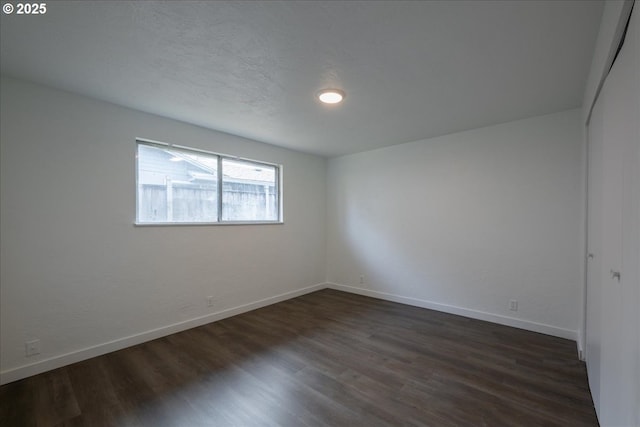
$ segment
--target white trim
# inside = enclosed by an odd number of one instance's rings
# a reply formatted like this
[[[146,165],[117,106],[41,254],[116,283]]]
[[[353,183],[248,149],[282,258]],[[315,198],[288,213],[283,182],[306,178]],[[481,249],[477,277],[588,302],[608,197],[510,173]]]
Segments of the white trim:
[[[438,311],[462,316],[518,328],[549,335],[572,340],[577,342],[579,335],[579,331],[561,328],[546,324],[490,313],[466,308],[449,305],[426,300],[398,295],[333,283],[327,283],[328,288],[385,300]]]
[[[15,381],[74,363],[139,344],[216,321],[250,311],[326,288],[326,284],[321,283],[235,307],[185,321],[180,322],[108,342],[89,347],[18,367],[0,372],[0,385]]]
[[[0,385],[15,381],[125,348],[230,317],[303,295],[327,288],[399,303],[491,322],[504,325],[572,340],[577,342],[579,356],[584,355],[580,342],[580,331],[571,330],[540,323],[449,305],[426,300],[398,295],[333,283],[321,283],[297,290],[288,292],[207,315],[155,329],[79,350],[0,372]]]
[[[584,342],[584,330],[579,330],[578,332],[577,330],[578,338],[576,341],[577,343],[577,347],[578,357],[580,361],[586,362],[586,353],[584,347],[585,343]]]
[[[186,226],[211,226],[244,225],[280,225],[284,224],[284,221],[277,220],[275,221],[232,221],[210,222],[135,222],[132,224],[136,227],[163,227]]]

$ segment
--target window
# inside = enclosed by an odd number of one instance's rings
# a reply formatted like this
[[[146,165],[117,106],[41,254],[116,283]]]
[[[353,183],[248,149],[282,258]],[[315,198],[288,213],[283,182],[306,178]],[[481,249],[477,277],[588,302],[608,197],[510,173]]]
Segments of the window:
[[[166,144],[137,140],[137,224],[189,224],[212,223],[252,223],[277,222],[281,221],[280,204],[280,166],[249,160],[230,157],[208,152]]]

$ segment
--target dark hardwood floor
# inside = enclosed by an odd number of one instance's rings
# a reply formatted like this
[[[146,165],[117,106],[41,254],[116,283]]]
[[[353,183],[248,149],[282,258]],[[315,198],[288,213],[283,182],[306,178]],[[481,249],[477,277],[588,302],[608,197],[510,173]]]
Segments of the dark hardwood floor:
[[[584,364],[577,360],[575,342],[461,317],[330,290],[324,290],[35,376],[0,387],[0,426],[9,426],[432,426],[597,426]]]

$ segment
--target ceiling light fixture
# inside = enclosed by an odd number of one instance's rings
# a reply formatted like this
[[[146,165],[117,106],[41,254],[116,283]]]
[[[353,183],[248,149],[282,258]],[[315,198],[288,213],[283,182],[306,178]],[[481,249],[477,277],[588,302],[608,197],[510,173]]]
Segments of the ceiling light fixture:
[[[344,99],[345,95],[344,91],[337,89],[324,89],[319,92],[317,96],[321,102],[329,104],[333,104],[340,103]]]

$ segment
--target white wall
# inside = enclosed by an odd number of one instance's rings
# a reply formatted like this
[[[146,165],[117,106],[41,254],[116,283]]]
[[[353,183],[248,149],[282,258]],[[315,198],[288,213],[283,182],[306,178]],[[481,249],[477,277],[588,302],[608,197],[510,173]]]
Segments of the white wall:
[[[4,77],[1,83],[1,148],[0,261],[1,382],[9,381],[322,287],[326,277],[338,288],[512,325],[575,339],[580,328],[583,187],[581,166],[582,132],[579,109],[332,159],[326,160]],[[135,209],[134,160],[136,136],[284,164],[285,225],[256,226],[133,227]],[[42,355],[27,358],[24,354],[24,341],[41,338]],[[519,312],[508,311],[509,299],[519,300]],[[206,295],[217,298],[213,308],[206,307]]]
[[[1,82],[1,197],[0,368],[4,382],[219,318],[223,310],[241,307],[237,311],[301,293],[325,282],[325,228],[326,160],[194,126],[4,77]],[[180,144],[284,165],[284,225],[134,227],[135,209],[135,137]],[[25,357],[24,341],[40,338],[43,352],[38,356]],[[205,296],[215,296],[214,308],[206,307]]]
[[[580,109],[563,112],[332,159],[328,169],[328,281],[338,288],[526,328],[577,340],[581,326],[583,217],[584,201],[582,156],[583,144]],[[510,299],[519,300],[519,311],[509,311],[508,305]],[[361,274],[365,276],[363,285],[359,283]]]

